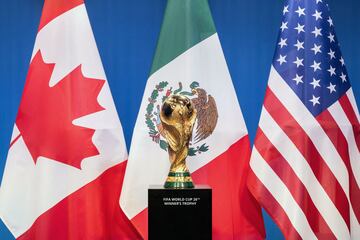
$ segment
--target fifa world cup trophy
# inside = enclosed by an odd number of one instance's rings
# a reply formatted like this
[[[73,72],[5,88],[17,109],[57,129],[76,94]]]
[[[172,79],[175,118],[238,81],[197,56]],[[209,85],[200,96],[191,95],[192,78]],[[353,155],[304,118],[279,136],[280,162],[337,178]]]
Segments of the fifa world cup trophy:
[[[194,186],[190,173],[186,165],[186,158],[188,155],[189,145],[192,135],[193,127],[196,120],[196,115],[197,113],[192,102],[188,97],[181,95],[176,95],[176,94],[168,97],[164,102],[161,108],[160,115],[165,137],[168,143],[168,147],[169,159],[171,164],[169,173],[164,186],[166,188],[193,188]]]

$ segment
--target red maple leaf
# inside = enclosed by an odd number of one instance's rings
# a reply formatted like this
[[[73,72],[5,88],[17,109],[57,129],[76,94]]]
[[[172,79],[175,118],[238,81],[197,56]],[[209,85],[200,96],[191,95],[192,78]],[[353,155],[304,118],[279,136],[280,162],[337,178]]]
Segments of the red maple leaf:
[[[99,153],[91,138],[96,130],[74,125],[73,120],[92,113],[104,110],[97,101],[97,97],[105,82],[104,80],[93,79],[84,77],[81,71],[81,64],[76,68],[54,86],[50,87],[49,83],[55,64],[48,64],[44,62],[40,51],[38,51],[31,62],[16,122],[18,128],[29,151],[35,163],[40,156],[46,157],[80,169],[82,160],[87,157],[98,155]]]

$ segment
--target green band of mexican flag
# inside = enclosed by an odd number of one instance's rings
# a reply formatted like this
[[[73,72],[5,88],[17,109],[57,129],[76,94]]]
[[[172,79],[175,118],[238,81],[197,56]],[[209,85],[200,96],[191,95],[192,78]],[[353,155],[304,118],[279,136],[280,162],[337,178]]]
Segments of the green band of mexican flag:
[[[207,0],[169,0],[166,9],[154,59],[150,74],[151,75],[159,69],[193,46],[217,32],[216,31],[215,26],[211,16],[209,5]]]

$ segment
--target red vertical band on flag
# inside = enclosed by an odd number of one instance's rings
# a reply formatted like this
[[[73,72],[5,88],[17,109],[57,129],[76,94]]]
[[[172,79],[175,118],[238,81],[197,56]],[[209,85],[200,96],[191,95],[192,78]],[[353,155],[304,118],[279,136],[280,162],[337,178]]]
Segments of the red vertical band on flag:
[[[79,5],[84,3],[84,0],[45,0],[43,8],[43,12],[41,18],[38,31],[39,31],[47,24],[51,21],[58,16],[75,7]]]
[[[261,239],[265,238],[265,232],[262,217],[261,209],[258,204],[249,191],[246,185],[246,181],[249,169],[250,149],[249,137],[247,135],[235,143],[225,152],[192,174],[192,178],[196,184],[207,184],[212,187],[213,205],[213,232],[212,236],[214,240],[232,238],[233,236],[237,239]]]
[[[286,160],[259,128],[257,134],[255,141],[255,146],[258,151],[263,158],[278,176],[287,187],[292,196],[304,213],[309,224],[316,236],[320,239],[336,239],[335,235],[334,235],[322,216],[316,207],[303,183],[301,182],[296,174]]]
[[[317,179],[320,183],[342,216],[348,227],[350,230],[349,203],[346,194],[322,157],[312,141],[300,125],[277,98],[269,87],[266,93],[266,98],[264,102],[264,106],[269,113],[285,133],[292,141],[308,163]]]
[[[21,240],[44,239],[60,240],[69,239],[73,240],[92,239],[101,239],[116,240],[114,239],[132,240],[141,239],[140,235],[136,231],[121,209],[119,203],[119,198],[126,161],[107,170],[96,179],[65,198],[39,217],[29,229],[17,239]]]

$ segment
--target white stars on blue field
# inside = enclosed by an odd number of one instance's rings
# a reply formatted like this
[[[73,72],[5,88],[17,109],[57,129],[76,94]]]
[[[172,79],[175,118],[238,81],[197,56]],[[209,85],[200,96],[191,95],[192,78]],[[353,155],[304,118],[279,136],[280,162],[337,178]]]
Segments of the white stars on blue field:
[[[338,42],[335,34],[333,21],[329,14],[329,10],[324,0],[289,0],[287,5],[283,9],[283,18],[276,52],[274,58],[273,64],[276,69],[297,95],[313,115],[316,116],[331,105],[341,97],[350,87],[344,60],[341,54]]]

